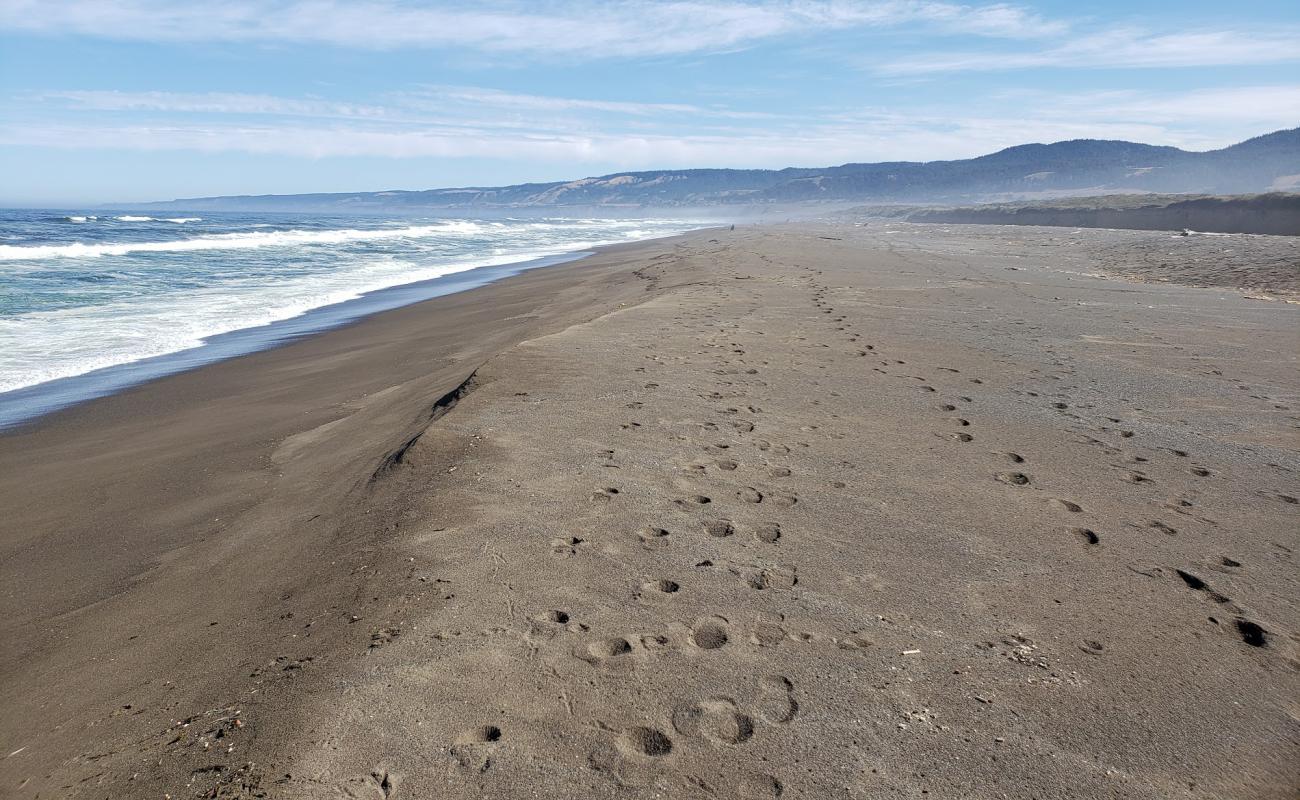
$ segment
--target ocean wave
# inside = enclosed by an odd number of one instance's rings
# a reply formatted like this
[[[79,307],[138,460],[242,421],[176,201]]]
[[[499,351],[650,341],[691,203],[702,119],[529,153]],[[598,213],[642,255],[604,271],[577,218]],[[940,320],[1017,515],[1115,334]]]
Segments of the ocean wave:
[[[213,288],[155,297],[144,303],[117,303],[100,306],[33,313],[0,321],[0,394],[40,383],[203,346],[207,338],[231,331],[254,328],[290,319],[318,308],[357,299],[368,293],[393,286],[433,279],[481,267],[494,266],[566,252],[570,247],[553,247],[493,256],[467,256],[431,266],[391,257],[363,261],[339,273],[307,276],[275,285]]]
[[[317,308],[353,300],[375,290],[438,278],[471,269],[561,254],[696,227],[687,221],[605,220],[560,220],[502,225],[495,221],[443,220],[403,220],[400,227],[379,227],[381,220],[356,220],[367,228],[320,229],[298,220],[277,223],[273,229],[248,224],[237,233],[205,234],[163,242],[168,225],[142,227],[154,241],[48,244],[28,246],[0,245],[0,272],[15,285],[57,286],[57,297],[73,298],[66,307],[36,306],[0,316],[0,394],[44,382],[203,346],[211,336],[288,320]],[[178,255],[146,263],[87,259],[141,252],[236,251]],[[96,231],[114,231],[112,224],[94,227]],[[119,239],[127,237],[127,228],[117,228]],[[255,248],[289,248],[258,253]]]
[[[202,221],[201,217],[156,218],[147,216],[123,215],[115,217],[116,220],[126,222],[165,222],[179,224]]]
[[[243,249],[348,243],[397,239],[414,239],[481,232],[485,226],[472,222],[454,221],[433,225],[411,226],[393,229],[286,230],[282,231],[221,234],[169,241],[129,242],[93,244],[79,243],[32,246],[0,246],[0,261],[37,260],[56,258],[90,258],[148,252],[170,252]]]
[[[62,217],[66,221],[76,223],[84,223],[90,221],[98,220],[98,216],[92,215],[73,215]]]

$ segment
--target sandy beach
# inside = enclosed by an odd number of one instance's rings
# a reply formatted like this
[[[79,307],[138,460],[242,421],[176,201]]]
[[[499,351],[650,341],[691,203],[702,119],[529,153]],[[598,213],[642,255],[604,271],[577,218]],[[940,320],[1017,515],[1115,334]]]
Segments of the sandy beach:
[[[1293,798],[1300,783],[1300,508],[1298,241],[1287,237],[1173,237],[1165,233],[844,221],[715,229],[633,245],[382,314],[292,344],[155,381],[0,435],[0,586],[0,796],[19,798],[883,798]]]

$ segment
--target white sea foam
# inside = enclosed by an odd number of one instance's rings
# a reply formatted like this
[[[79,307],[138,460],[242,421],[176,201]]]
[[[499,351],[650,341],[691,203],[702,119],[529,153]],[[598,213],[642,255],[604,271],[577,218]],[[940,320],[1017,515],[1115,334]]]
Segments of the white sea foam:
[[[77,223],[83,223],[90,221],[97,220],[99,217],[92,215],[75,215],[71,216],[66,216],[63,218],[67,221]]]
[[[147,216],[123,215],[115,217],[116,220],[126,222],[165,222],[179,224],[202,221],[201,217],[156,218]]]
[[[336,244],[397,239],[413,239],[479,232],[486,227],[479,223],[455,221],[437,224],[385,229],[291,230],[268,232],[261,231],[212,235],[166,241],[105,243],[94,244],[76,243],[59,245],[21,246],[0,245],[0,261],[35,260],[58,258],[92,258],[104,256],[120,256],[135,253],[249,249],[254,248]]]
[[[284,246],[304,247],[302,254],[288,254],[286,263],[327,259],[336,267],[266,274],[253,270],[224,277],[221,284],[196,288],[189,286],[137,292],[116,301],[0,318],[0,393],[61,378],[198,347],[211,336],[293,318],[313,309],[350,300],[379,289],[432,279],[480,267],[516,262],[688,229],[689,223],[652,224],[587,220],[567,220],[513,225],[508,235],[491,223],[451,221],[392,229],[295,230],[218,235],[173,241],[109,245],[65,245],[22,248],[0,246],[0,260],[13,260],[12,251],[45,251],[37,259],[116,255],[141,252]],[[319,252],[315,246],[394,239],[392,251],[381,254],[366,250],[354,258],[341,258],[334,247]],[[10,274],[21,274],[32,267],[13,263]],[[74,262],[58,267],[82,274]],[[248,270],[238,262],[231,257],[231,268]]]

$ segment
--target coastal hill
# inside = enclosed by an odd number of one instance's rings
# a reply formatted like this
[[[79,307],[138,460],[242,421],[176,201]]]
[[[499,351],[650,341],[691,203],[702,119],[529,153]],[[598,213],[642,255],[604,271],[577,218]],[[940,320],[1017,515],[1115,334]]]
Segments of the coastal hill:
[[[562,182],[402,191],[185,198],[135,207],[219,210],[378,212],[419,209],[461,209],[595,207],[632,208],[767,205],[815,202],[838,203],[864,201],[945,203],[1143,192],[1234,194],[1288,190],[1300,185],[1300,127],[1260,136],[1219,150],[1200,152],[1123,141],[1079,140],[1016,146],[976,158],[949,161],[856,163],[824,168],[663,170],[621,173]]]

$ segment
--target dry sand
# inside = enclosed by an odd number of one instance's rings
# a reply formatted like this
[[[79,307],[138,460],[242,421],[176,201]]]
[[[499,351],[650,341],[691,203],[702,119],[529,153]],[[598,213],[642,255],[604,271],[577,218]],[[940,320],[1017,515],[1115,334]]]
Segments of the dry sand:
[[[626,248],[392,312],[288,346],[180,375],[71,410],[0,438],[0,578],[3,582],[0,791],[4,797],[791,798],[963,797],[1292,798],[1300,785],[1297,367],[1297,307],[1228,290],[1140,284],[1091,275],[1126,272],[1122,233],[1086,230],[1061,247],[1057,231],[836,223],[715,231]]]

